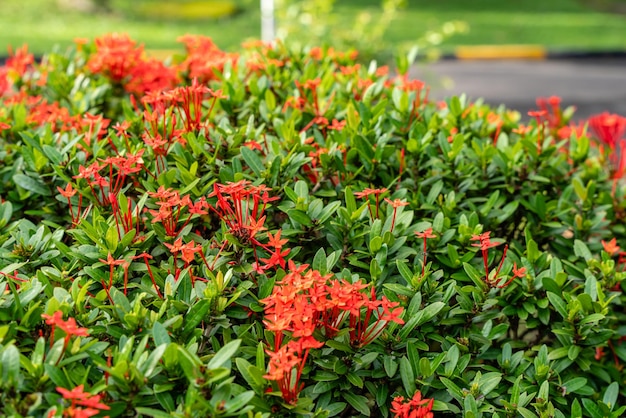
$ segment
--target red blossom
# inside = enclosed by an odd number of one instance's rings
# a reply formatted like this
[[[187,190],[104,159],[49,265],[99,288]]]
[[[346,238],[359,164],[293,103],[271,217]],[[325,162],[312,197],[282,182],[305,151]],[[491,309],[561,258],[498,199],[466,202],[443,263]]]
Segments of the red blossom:
[[[418,238],[423,238],[423,257],[421,277],[423,278],[424,276],[427,258],[427,239],[435,238],[438,236],[433,233],[432,227],[420,232],[416,231],[415,234]]]
[[[274,332],[274,345],[268,352],[270,356],[270,365],[266,379],[275,380],[286,402],[294,404],[304,386],[299,383],[309,350],[323,346],[323,342],[317,340],[317,330],[322,330],[327,338],[334,338],[342,325],[347,319],[351,345],[355,347],[362,347],[370,343],[380,336],[389,322],[404,323],[401,317],[403,309],[398,302],[391,302],[385,297],[377,301],[374,287],[359,281],[354,283],[344,280],[333,279],[332,274],[322,275],[319,271],[309,269],[307,265],[296,265],[291,259],[288,263],[287,274],[275,285],[271,295],[261,301],[264,306],[265,316],[264,323],[267,330]]]
[[[389,189],[385,188],[378,188],[376,189],[366,188],[359,192],[354,192],[354,196],[358,198],[362,198],[367,200],[369,213],[371,218],[374,218],[373,212],[370,205],[369,196],[374,194],[376,202],[376,218],[380,217],[379,216],[379,203],[380,195],[384,194]]]
[[[601,142],[607,145],[613,150],[619,140],[623,136],[626,131],[626,117],[619,115],[605,112],[589,118],[589,124],[594,131]]]
[[[605,242],[603,239],[601,242],[604,249],[611,257],[620,251],[620,247],[617,245],[616,238],[612,238],[609,242]]]
[[[52,327],[50,339],[50,348],[54,343],[54,339],[55,329],[60,329],[65,333],[64,342],[62,350],[62,353],[64,353],[72,336],[81,337],[85,337],[89,335],[89,332],[87,328],[83,328],[78,326],[74,318],[69,318],[65,322],[63,319],[63,314],[61,311],[57,311],[52,314],[54,315],[42,314],[41,316],[45,321],[46,324]],[[58,362],[61,358],[60,355]]]
[[[613,166],[615,181],[623,176],[626,171],[626,138],[623,137],[626,132],[626,117],[619,115],[605,112],[601,114],[592,116],[589,120],[589,124],[602,144],[606,145],[610,151],[609,158]]]
[[[493,280],[490,279],[490,273],[488,265],[488,250],[502,244],[501,242],[492,242],[490,238],[490,231],[477,235],[473,235],[471,238],[472,241],[480,241],[477,243],[472,244],[472,246],[479,247],[482,253],[482,255],[485,273],[485,281],[490,287],[495,287],[498,275],[504,262],[508,248],[506,244],[501,259],[496,270],[495,275]],[[510,280],[504,285],[499,287],[503,287],[509,284],[511,280]]]
[[[183,43],[188,54],[179,66],[179,70],[187,75],[190,80],[197,79],[201,82],[204,83],[217,78],[217,74],[223,71],[225,65],[229,62],[235,65],[239,55],[225,52],[219,49],[210,37],[199,35],[188,35],[178,37],[177,41]]]
[[[417,391],[410,400],[406,401],[404,397],[400,396],[396,397],[392,402],[391,412],[395,414],[395,418],[433,418],[434,414],[431,412],[434,404],[434,399],[422,398],[421,392]]]
[[[386,198],[383,200],[390,205],[393,209],[392,222],[391,221],[390,231],[393,232],[397,213],[397,209],[400,207],[407,206],[409,205],[409,203],[405,201],[400,199],[395,199],[393,200]]]
[[[70,390],[68,390],[62,387],[57,387],[56,390],[62,395],[64,400],[69,400],[71,403],[70,407],[64,411],[64,416],[77,418],[82,417],[91,417],[96,415],[105,410],[110,410],[109,406],[101,402],[103,395],[95,395],[84,391],[84,387],[82,384]]]
[[[28,69],[34,62],[34,58],[33,54],[29,53],[27,44],[22,46],[23,47],[17,48],[14,52],[10,46],[8,49],[9,56],[6,61],[5,66],[8,70],[8,74],[12,79],[23,77]]]

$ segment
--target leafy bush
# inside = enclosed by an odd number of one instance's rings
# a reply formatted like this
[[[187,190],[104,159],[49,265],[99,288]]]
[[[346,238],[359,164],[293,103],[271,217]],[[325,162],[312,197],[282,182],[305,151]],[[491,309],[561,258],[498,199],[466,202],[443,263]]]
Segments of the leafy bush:
[[[123,35],[109,35],[64,54],[51,54],[36,64],[25,48],[17,51],[0,71],[0,290],[0,405],[5,416],[324,416],[415,416],[448,415],[513,417],[622,416],[624,393],[624,254],[619,247],[626,240],[622,145],[626,119],[605,113],[589,121],[599,141],[591,140],[585,127],[567,125],[573,109],[561,110],[557,97],[539,101],[530,123],[522,124],[518,113],[456,97],[433,103],[424,84],[383,67],[355,65],[354,54],[319,48],[294,50],[282,45],[249,44],[240,54],[225,53],[204,37],[185,36],[186,54],[168,64],[145,57],[141,47]]]
[[[440,54],[438,46],[448,38],[468,31],[467,23],[460,21],[448,21],[433,30],[423,30],[417,37],[414,30],[407,34],[402,42],[398,41],[390,42],[386,36],[408,4],[405,0],[380,0],[378,7],[364,8],[362,3],[357,2],[362,9],[353,16],[346,16],[346,12],[341,13],[340,6],[335,0],[278,0],[276,5],[277,35],[280,39],[288,39],[290,43],[299,42],[318,45],[327,44],[339,49],[347,49],[356,48],[359,52],[361,59],[365,61],[376,58],[386,61],[391,59],[394,55],[401,55],[410,50],[420,53],[420,58],[437,59]]]

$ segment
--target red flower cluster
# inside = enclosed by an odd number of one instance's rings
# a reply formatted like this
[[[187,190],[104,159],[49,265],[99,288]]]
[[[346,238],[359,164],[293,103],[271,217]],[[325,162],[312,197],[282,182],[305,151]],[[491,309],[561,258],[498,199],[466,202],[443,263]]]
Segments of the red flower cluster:
[[[613,165],[615,179],[623,177],[626,170],[626,138],[623,137],[626,132],[626,117],[605,112],[601,114],[593,116],[589,119],[589,124],[603,145],[606,145],[610,151],[610,160]]]
[[[121,84],[128,92],[140,95],[150,91],[159,91],[173,87],[178,81],[175,69],[167,67],[160,61],[146,58],[142,45],[138,45],[126,35],[113,33],[95,39],[96,52],[88,58],[87,66],[92,73],[106,75],[112,82]]]
[[[135,154],[129,154],[124,156],[108,157],[94,162],[87,167],[79,166],[79,173],[72,178],[79,180],[82,179],[86,181],[97,204],[103,207],[111,205],[125,185],[127,179],[132,178],[132,175],[139,172],[144,168],[142,156],[144,151],[141,150]]]
[[[8,52],[9,56],[6,61],[5,66],[9,78],[13,81],[24,76],[29,68],[34,64],[34,58],[33,54],[28,52],[28,46],[26,45],[13,51],[11,47],[8,48]],[[0,88],[0,94],[2,91]]]
[[[149,210],[149,213],[153,216],[152,223],[161,223],[165,230],[166,235],[170,237],[176,237],[189,223],[193,215],[206,215],[210,206],[203,197],[196,202],[192,202],[188,195],[181,197],[178,191],[160,186],[156,192],[147,192],[150,197],[157,200],[156,204],[159,210]],[[187,215],[183,216],[186,208]],[[182,225],[178,224],[182,221]]]
[[[397,209],[400,207],[408,206],[410,204],[409,203],[405,201],[400,199],[395,199],[393,200],[386,198],[383,200],[390,205],[393,209],[392,222],[391,221],[390,231],[393,232],[395,224],[397,213]]]
[[[110,252],[109,252],[106,259],[99,259],[100,262],[104,264],[109,266],[109,279],[108,286],[102,279],[102,285],[112,305],[114,305],[113,301],[110,294],[110,290],[113,285],[114,271],[116,266],[122,266],[124,271],[124,294],[127,295],[128,274],[129,262],[123,259],[114,259]]]
[[[181,237],[172,244],[165,243],[164,245],[169,249],[174,258],[173,265],[174,263],[175,269],[174,277],[177,281],[182,270],[188,268],[195,259],[195,254],[199,253],[207,268],[211,269],[207,262],[201,245],[191,241],[185,244],[184,245]],[[177,260],[179,253],[184,265],[182,269],[177,265]],[[190,275],[192,286],[197,278],[191,270]]]
[[[308,265],[297,266],[289,260],[287,274],[281,281],[276,283],[271,296],[261,301],[265,306],[265,328],[274,333],[273,349],[267,351],[270,356],[269,371],[265,378],[276,381],[286,403],[294,404],[303,386],[299,382],[310,349],[324,346],[313,335],[316,330],[323,330],[326,338],[335,338],[344,320],[349,319],[350,339],[352,346],[361,347],[370,343],[380,336],[389,322],[404,323],[400,316],[404,310],[395,302],[390,302],[385,296],[380,300],[376,299],[374,288],[360,281],[353,283],[343,280],[334,279],[332,274],[322,275],[316,270],[308,269]],[[290,335],[290,340],[284,343],[285,335]]]
[[[86,418],[97,415],[105,410],[110,410],[110,407],[102,403],[101,400],[103,395],[95,395],[84,391],[84,387],[82,384],[70,390],[61,387],[57,387],[56,390],[62,395],[64,399],[71,401],[71,405],[64,410],[63,417]]]
[[[488,250],[502,244],[490,241],[490,231],[488,231],[479,235],[472,235],[471,240],[480,242],[471,245],[473,246],[479,247],[482,253],[485,272],[485,282],[491,287],[503,288],[507,286],[517,277],[524,277],[526,273],[525,267],[518,269],[516,263],[514,263],[513,272],[513,276],[506,282],[498,284],[499,279],[498,276],[504,262],[509,245],[505,245],[504,251],[493,278],[490,277],[490,271],[488,265]]]
[[[367,200],[369,213],[372,220],[374,219],[374,214],[371,207],[369,196],[374,195],[375,197],[376,208],[375,217],[377,220],[379,217],[379,210],[380,196],[389,190],[386,188],[370,189],[372,188],[366,188],[362,191],[353,193],[355,197]]]
[[[229,231],[239,242],[243,246],[251,245],[253,247],[262,245],[256,238],[257,234],[264,230],[265,217],[264,212],[268,203],[279,199],[279,197],[269,197],[270,188],[264,185],[255,186],[250,181],[242,180],[237,182],[225,184],[215,183],[213,192],[208,196],[218,198],[215,207],[209,206],[226,225]]]
[[[401,396],[396,397],[392,402],[391,412],[395,414],[395,418],[433,418],[434,414],[431,412],[434,401],[433,399],[423,398],[421,392],[417,391],[414,395],[413,398],[405,402],[405,398]]]
[[[187,75],[188,80],[198,79],[200,82],[205,83],[216,78],[216,73],[223,71],[225,65],[229,62],[234,65],[238,58],[237,54],[224,52],[217,47],[210,37],[199,35],[184,35],[176,40],[184,44],[187,52],[186,58],[179,66],[179,70]]]
[[[60,311],[56,311],[53,315],[42,314],[41,316],[45,321],[46,324],[52,326],[50,340],[50,348],[54,343],[54,335],[57,328],[65,333],[64,342],[62,353],[66,350],[71,336],[81,336],[85,337],[89,335],[89,332],[87,328],[78,327],[78,326],[74,318],[70,318],[66,321],[62,320],[64,314]]]
[[[542,97],[536,98],[536,103],[540,110],[541,115],[547,123],[548,128],[552,131],[556,131],[563,126],[563,118],[562,111],[560,106],[561,102],[561,98],[557,96],[551,96],[547,98]]]
[[[319,94],[318,90],[321,84],[321,79],[316,78],[302,82],[296,81],[296,87],[298,88],[300,95],[296,102],[301,110],[309,112],[313,114],[313,116],[306,126],[301,129],[300,132],[305,132],[310,128],[315,125],[322,129],[324,135],[330,123],[328,119],[324,116],[332,103],[334,95],[334,92],[327,101],[326,105],[323,109],[320,107]],[[336,129],[340,127],[340,121],[333,122],[332,129]]]
[[[422,238],[423,240],[423,259],[421,276],[423,277],[424,276],[427,258],[427,239],[435,238],[438,236],[433,233],[433,228],[429,228],[422,232],[417,232],[416,230],[415,234],[418,238]]]

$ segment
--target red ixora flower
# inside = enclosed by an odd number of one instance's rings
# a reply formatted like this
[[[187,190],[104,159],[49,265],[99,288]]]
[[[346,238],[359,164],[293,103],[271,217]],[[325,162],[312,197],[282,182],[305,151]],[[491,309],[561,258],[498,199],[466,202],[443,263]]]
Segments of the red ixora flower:
[[[490,230],[481,234],[472,236],[470,240],[480,242],[472,244],[472,246],[479,247],[482,253],[482,255],[485,273],[485,282],[491,287],[497,287],[501,288],[507,286],[516,276],[511,279],[502,285],[496,285],[498,279],[498,275],[504,262],[509,245],[505,245],[502,256],[497,268],[493,279],[490,278],[488,263],[488,250],[502,244],[498,242],[491,242],[490,237]],[[525,270],[526,269],[520,269],[520,271]]]
[[[588,122],[599,140],[610,149],[610,160],[613,165],[615,179],[622,177],[626,169],[626,156],[624,150],[626,142],[624,135],[626,132],[626,117],[619,115],[605,112],[600,114],[590,117]]]
[[[405,201],[400,199],[395,199],[393,200],[386,198],[383,200],[387,203],[392,206],[393,210],[392,220],[390,229],[392,233],[393,232],[397,213],[397,209],[400,207],[407,206],[410,204],[409,203]]]
[[[425,276],[424,275],[427,257],[427,239],[434,238],[438,237],[433,232],[433,231],[432,227],[427,229],[422,232],[417,232],[416,230],[415,234],[418,238],[422,238],[423,240],[423,260],[421,277]]]
[[[69,408],[65,409],[63,416],[66,417],[89,417],[94,416],[105,410],[110,410],[110,407],[102,403],[101,400],[103,395],[95,395],[84,391],[84,387],[82,384],[70,390],[61,387],[57,387],[56,390],[62,395],[64,399],[68,400],[72,403]]]
[[[620,247],[617,245],[616,238],[614,238],[606,243],[603,239],[601,242],[605,251],[610,255],[612,256],[620,251]]]
[[[62,353],[66,350],[71,336],[84,337],[89,336],[89,330],[78,326],[74,318],[68,318],[68,320],[64,321],[62,311],[55,311],[52,315],[44,314],[40,316],[44,319],[46,324],[52,326],[50,338],[50,347],[52,347],[54,343],[54,334],[56,328],[60,329],[65,333],[64,342]],[[59,360],[62,358],[59,355]]]
[[[53,315],[42,314],[42,318],[46,320],[46,324],[53,326],[60,329],[70,336],[89,336],[88,328],[84,328],[78,327],[76,322],[74,318],[69,318],[65,322],[62,318],[64,314],[60,311],[56,311]]]
[[[395,414],[395,418],[430,418],[435,417],[431,411],[434,403],[434,399],[422,398],[421,392],[417,391],[413,396],[413,398],[405,402],[405,398],[401,396],[396,397],[392,402],[391,412]]]
[[[369,195],[374,195],[376,202],[376,218],[380,217],[379,216],[379,205],[380,195],[384,194],[389,189],[385,188],[378,188],[376,189],[366,188],[361,192],[355,192],[354,197],[366,199],[368,203],[368,208],[371,218],[374,219],[373,213],[371,207],[369,200]]]
[[[623,136],[626,131],[626,117],[619,115],[606,112],[589,117],[589,124],[596,134],[599,140],[613,149],[619,139]]]

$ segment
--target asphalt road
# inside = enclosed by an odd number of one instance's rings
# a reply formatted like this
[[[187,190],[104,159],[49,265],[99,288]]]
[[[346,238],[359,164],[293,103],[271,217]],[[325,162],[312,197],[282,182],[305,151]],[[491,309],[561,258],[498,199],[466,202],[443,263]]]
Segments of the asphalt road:
[[[471,99],[484,98],[486,103],[493,105],[504,104],[508,107],[520,111],[524,115],[530,110],[536,109],[535,98],[555,95],[561,97],[563,106],[576,105],[575,119],[582,120],[587,118],[591,115],[605,111],[626,115],[626,59],[592,59],[562,60],[543,60],[525,61],[521,60],[493,61],[455,61],[451,60],[415,66],[411,75],[428,83],[431,87],[431,97],[439,99],[452,95],[466,93]]]

